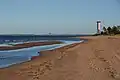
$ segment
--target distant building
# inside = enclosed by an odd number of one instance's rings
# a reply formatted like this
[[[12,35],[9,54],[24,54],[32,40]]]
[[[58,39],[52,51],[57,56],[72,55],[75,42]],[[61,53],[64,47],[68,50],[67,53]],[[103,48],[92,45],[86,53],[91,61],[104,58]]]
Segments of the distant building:
[[[101,29],[102,25],[101,27],[101,21],[97,21],[97,34],[101,34]]]

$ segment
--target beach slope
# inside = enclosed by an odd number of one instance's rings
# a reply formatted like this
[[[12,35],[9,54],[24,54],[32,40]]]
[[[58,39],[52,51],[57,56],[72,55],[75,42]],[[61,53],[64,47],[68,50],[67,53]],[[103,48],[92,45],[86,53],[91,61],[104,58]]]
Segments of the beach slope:
[[[61,48],[54,50],[49,51],[45,51],[41,52],[42,56],[40,56],[35,59],[31,61],[20,64],[14,65],[8,68],[2,69],[0,69],[0,80],[120,80],[120,37],[99,36],[98,36],[94,37],[83,37],[81,38],[88,39],[88,42],[80,43],[75,44],[71,45]]]

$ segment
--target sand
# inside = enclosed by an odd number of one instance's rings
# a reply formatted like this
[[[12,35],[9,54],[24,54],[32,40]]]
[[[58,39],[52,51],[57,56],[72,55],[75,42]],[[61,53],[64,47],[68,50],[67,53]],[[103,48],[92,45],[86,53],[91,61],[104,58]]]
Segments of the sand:
[[[0,69],[0,80],[120,80],[120,37],[108,36],[96,36],[92,37],[83,37],[81,38],[88,39],[88,42],[80,43],[75,44],[71,45],[61,48],[54,50],[49,51],[45,51],[41,52],[42,54],[42,55],[31,61],[20,64],[14,65],[10,67],[4,69]]]

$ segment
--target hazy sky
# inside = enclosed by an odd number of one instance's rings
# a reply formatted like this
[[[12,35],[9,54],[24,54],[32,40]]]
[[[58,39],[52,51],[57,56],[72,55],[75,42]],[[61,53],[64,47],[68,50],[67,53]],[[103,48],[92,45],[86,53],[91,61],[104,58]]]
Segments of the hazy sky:
[[[19,34],[23,33],[38,34],[47,34],[50,32],[54,34],[73,34],[88,33],[92,33],[96,32],[96,21],[98,20],[102,20],[107,26],[111,25],[120,24],[120,3],[117,2],[117,0],[0,0],[0,33],[5,34]]]

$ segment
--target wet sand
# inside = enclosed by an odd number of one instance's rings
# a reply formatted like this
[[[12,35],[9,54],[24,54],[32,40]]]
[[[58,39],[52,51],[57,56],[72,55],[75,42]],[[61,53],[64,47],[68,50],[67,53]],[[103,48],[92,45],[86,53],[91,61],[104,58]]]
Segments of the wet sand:
[[[18,44],[11,46],[0,46],[0,50],[13,50],[27,48],[37,46],[50,45],[55,44],[59,44],[63,42],[57,41],[47,41],[45,42],[32,42],[20,44]]]
[[[88,42],[80,43],[75,44],[67,46],[57,49],[49,51],[45,51],[41,52],[42,56],[40,56],[31,61],[15,65],[12,66],[8,68],[0,69],[0,80],[120,80],[120,37],[106,36],[96,36],[92,37],[83,37],[81,38],[88,39]]]

